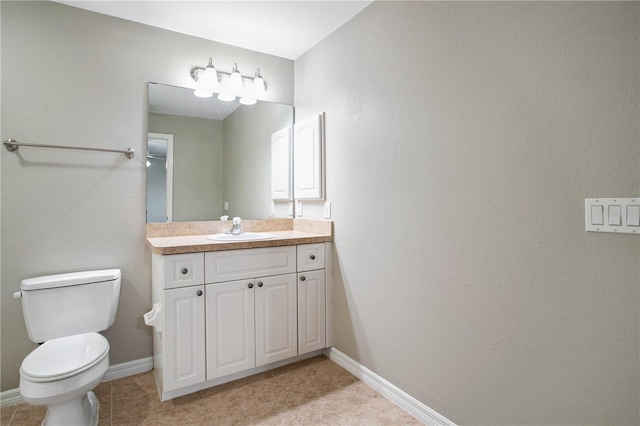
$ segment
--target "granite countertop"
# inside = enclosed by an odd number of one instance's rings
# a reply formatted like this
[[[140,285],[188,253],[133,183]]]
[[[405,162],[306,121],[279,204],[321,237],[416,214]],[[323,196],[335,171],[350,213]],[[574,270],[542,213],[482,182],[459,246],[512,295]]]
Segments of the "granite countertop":
[[[219,233],[220,228],[217,223],[211,223],[204,229],[200,223],[195,227],[188,225],[175,225],[182,228],[168,230],[158,228],[154,229],[148,228],[146,244],[153,253],[163,255],[254,248],[272,247],[303,244],[318,243],[333,241],[333,231],[331,222],[294,219],[289,219],[289,222],[277,221],[256,221],[248,227],[247,232],[267,232],[275,234],[275,238],[265,240],[233,242],[210,240],[205,236]],[[196,234],[198,235],[176,235],[176,233]],[[188,231],[179,232],[188,228]]]

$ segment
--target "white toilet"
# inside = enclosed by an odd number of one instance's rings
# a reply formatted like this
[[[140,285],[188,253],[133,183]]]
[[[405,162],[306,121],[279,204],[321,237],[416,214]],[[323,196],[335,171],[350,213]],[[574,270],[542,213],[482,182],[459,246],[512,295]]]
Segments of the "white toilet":
[[[121,280],[120,269],[111,269],[54,275],[22,280],[21,291],[14,296],[22,299],[23,315],[30,340],[37,343],[45,342],[33,351],[23,360],[20,370],[20,392],[26,402],[33,405],[47,405],[47,412],[43,425],[85,426],[98,424],[99,403],[92,390],[101,382],[109,366],[109,342],[97,332],[105,330],[113,324],[117,311]]]

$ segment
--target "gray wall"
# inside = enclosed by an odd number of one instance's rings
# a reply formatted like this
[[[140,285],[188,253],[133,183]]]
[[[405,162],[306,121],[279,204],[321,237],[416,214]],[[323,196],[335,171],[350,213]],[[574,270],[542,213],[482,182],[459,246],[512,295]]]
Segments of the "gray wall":
[[[123,283],[116,323],[105,333],[111,345],[111,363],[116,364],[151,356],[151,335],[141,316],[150,308],[150,253],[145,247],[145,194],[147,111],[147,86],[150,81],[185,87],[194,87],[189,72],[194,65],[204,66],[210,56],[225,71],[236,61],[243,70],[258,67],[269,83],[267,101],[293,104],[293,65],[292,61],[104,16],[50,2],[15,2],[1,1],[1,138],[21,141],[109,148],[133,148],[137,156],[131,161],[123,155],[23,148],[16,154],[0,149],[1,165],[1,374],[2,390],[18,388],[18,368],[24,356],[36,346],[27,339],[20,303],[11,297],[23,278],[93,268],[122,268]]]
[[[224,200],[229,202],[229,211],[224,213],[232,217],[237,216],[250,219],[268,219],[271,214],[271,162],[271,134],[293,123],[293,108],[289,105],[269,103],[258,103],[252,106],[244,106],[237,109],[224,120]]]
[[[640,4],[628,2],[376,2],[295,62],[295,102],[297,118],[326,111],[327,193],[335,222],[336,274],[334,317],[336,347],[451,420],[463,424],[639,424],[639,241],[637,236],[587,233],[584,229],[584,198],[596,196],[637,196],[640,188],[639,170]]]
[[[223,121],[208,119],[158,114],[149,114],[148,119],[149,132],[174,134],[173,217],[173,222],[208,220],[217,220],[223,213],[222,209],[223,167]]]

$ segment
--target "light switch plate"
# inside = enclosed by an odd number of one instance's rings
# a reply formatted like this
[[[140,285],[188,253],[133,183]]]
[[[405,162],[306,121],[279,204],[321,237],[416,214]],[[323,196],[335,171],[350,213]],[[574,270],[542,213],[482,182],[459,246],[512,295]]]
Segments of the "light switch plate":
[[[640,234],[640,197],[633,198],[585,198],[585,223],[586,231],[593,232],[627,233],[632,234]]]
[[[328,201],[324,203],[324,218],[327,219],[331,219],[331,202],[328,202]]]
[[[301,202],[297,200],[295,202],[295,213],[296,217],[302,217],[303,213],[303,209],[302,202]]]

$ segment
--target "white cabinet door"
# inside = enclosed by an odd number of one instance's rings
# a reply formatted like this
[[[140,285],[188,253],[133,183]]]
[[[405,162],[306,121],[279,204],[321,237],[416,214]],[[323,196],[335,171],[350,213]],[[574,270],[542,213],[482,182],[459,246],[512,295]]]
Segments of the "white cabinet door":
[[[205,365],[205,307],[204,286],[200,285],[164,291],[163,319],[164,323],[164,352],[165,356],[164,373],[164,392],[203,382],[206,378]]]
[[[254,279],[206,285],[207,374],[207,380],[213,379],[255,367],[254,328]]]
[[[326,302],[325,295],[326,291],[325,272],[323,269],[298,274],[298,350],[300,355],[320,349],[325,348],[326,338],[326,317],[325,310]]]
[[[291,200],[291,128],[287,127],[272,134],[271,139],[271,198],[274,200]]]
[[[291,274],[274,276],[254,279],[256,283],[255,294],[256,358],[256,366],[264,365],[297,355],[297,303],[296,274]]]
[[[318,114],[294,124],[294,198],[302,200],[316,200],[324,198],[324,174],[323,170],[324,166],[323,125],[323,114]]]

